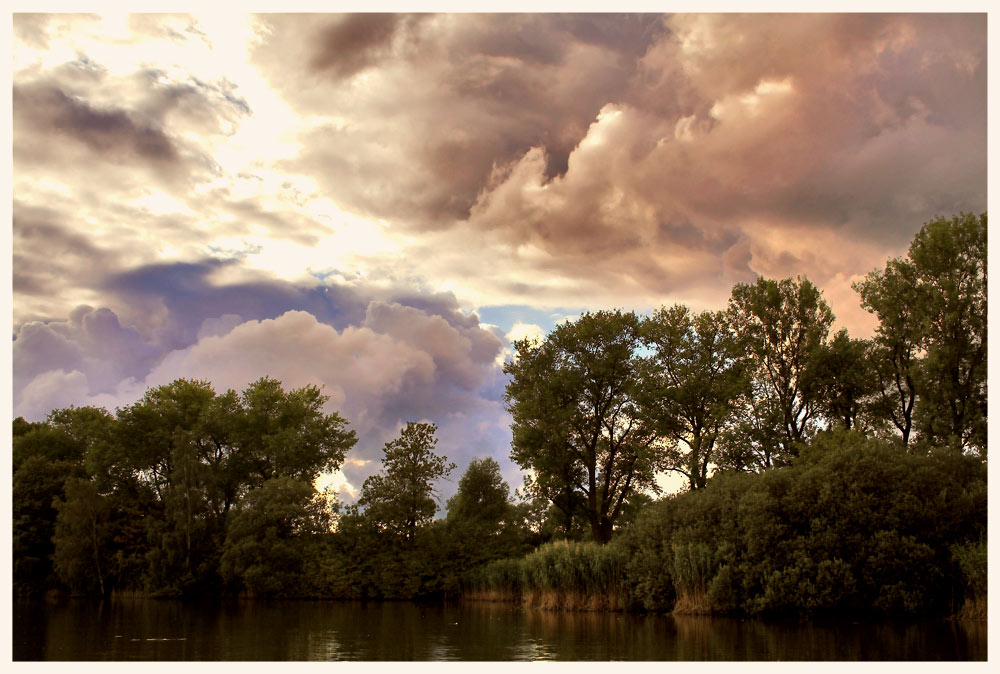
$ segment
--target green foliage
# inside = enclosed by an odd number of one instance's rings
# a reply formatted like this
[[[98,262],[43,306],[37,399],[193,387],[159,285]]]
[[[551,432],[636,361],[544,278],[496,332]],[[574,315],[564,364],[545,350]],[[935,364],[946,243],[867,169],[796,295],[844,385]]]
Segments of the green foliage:
[[[144,590],[157,595],[182,596],[223,590],[222,557],[227,552],[226,579],[258,593],[288,592],[285,575],[253,560],[264,555],[284,569],[284,543],[304,554],[300,543],[263,538],[256,542],[273,550],[253,547],[247,513],[277,508],[287,490],[276,487],[290,480],[312,495],[318,472],[338,468],[355,438],[339,415],[322,412],[326,399],[314,386],[285,392],[275,380],[264,378],[250,385],[242,394],[229,391],[218,397],[207,382],[180,380],[148,390],[142,399],[112,415],[97,408],[70,408],[54,411],[43,425],[16,420],[13,452],[15,509],[14,516],[15,584],[23,591],[40,591],[63,584],[77,594]],[[279,527],[265,529],[281,539],[299,536]]]
[[[875,270],[854,286],[861,296],[863,307],[879,318],[873,358],[880,385],[879,408],[898,429],[906,446],[914,429],[938,445],[952,442],[986,455],[987,290],[987,215],[980,215],[962,214],[950,219],[940,218],[927,223],[912,241],[907,258],[889,260],[884,270]]]
[[[511,458],[523,468],[534,472],[535,478],[525,485],[532,497],[544,497],[563,510],[569,523],[580,513],[587,519],[593,540],[604,543],[610,540],[614,525],[629,495],[641,489],[656,490],[655,473],[661,466],[661,457],[652,449],[654,434],[639,410],[640,360],[637,352],[640,346],[639,321],[634,313],[604,312],[583,314],[577,321],[560,325],[541,343],[524,340],[515,343],[516,357],[505,364],[504,371],[512,377],[504,395],[513,418]]]
[[[55,505],[58,512],[54,537],[55,548],[54,567],[60,578],[73,592],[81,594],[98,592],[102,595],[111,589],[106,581],[111,564],[108,544],[112,536],[110,524],[111,510],[108,501],[98,493],[94,483],[88,480],[73,478],[65,483],[65,500],[58,500]]]
[[[312,484],[287,476],[268,479],[260,488],[252,491],[229,516],[229,524],[221,558],[221,574],[227,582],[239,584],[253,596],[297,595],[301,593],[303,564],[304,556],[312,538],[329,531],[330,516],[324,498],[317,494]]]
[[[704,596],[707,592],[709,582],[714,574],[712,554],[710,547],[703,543],[687,543],[673,545],[673,581],[678,592],[687,594]]]
[[[412,542],[418,528],[428,525],[437,509],[434,492],[434,482],[454,471],[455,465],[433,451],[436,445],[436,426],[432,424],[408,422],[401,432],[400,437],[389,442],[384,447],[383,471],[365,480],[358,503],[365,511],[365,515],[383,534]]]
[[[716,440],[736,413],[736,401],[746,393],[748,383],[739,360],[740,352],[722,312],[703,312],[693,316],[685,306],[677,305],[670,309],[662,308],[642,324],[643,339],[653,352],[646,363],[644,378],[646,385],[640,389],[643,408],[663,442],[664,468],[681,473],[688,479],[691,488],[703,488],[707,480],[709,465],[717,462],[715,450]]]
[[[961,572],[964,585],[967,594],[973,597],[986,597],[987,593],[988,569],[988,551],[985,539],[978,540],[952,546],[951,550],[953,559],[957,562]]]
[[[676,609],[678,600],[687,596],[690,604],[707,611],[761,613],[844,611],[883,614],[942,614],[950,607],[953,545],[982,536],[986,519],[986,474],[982,462],[944,448],[920,455],[908,453],[890,443],[843,431],[820,433],[791,465],[756,475],[721,474],[711,479],[706,488],[663,500],[646,509],[623,541],[629,555],[628,580],[638,604],[650,610]]]
[[[465,489],[451,501],[457,512],[450,523],[432,521],[437,508],[434,484],[456,467],[434,452],[436,427],[432,424],[410,422],[402,429],[400,436],[385,445],[382,472],[366,479],[356,505],[347,507],[337,519],[336,533],[330,535],[315,565],[320,571],[320,596],[367,599],[371,598],[400,599],[443,595],[458,591],[461,574],[476,556],[465,549],[483,541],[461,539],[459,534],[477,534],[490,540],[499,523],[489,521],[502,507],[507,485],[495,482],[487,461],[476,465],[468,479],[464,479]]]
[[[512,600],[520,600],[550,608],[622,609],[623,605],[626,558],[624,550],[616,544],[600,545],[593,542],[578,542],[565,540],[545,544],[523,558],[496,560],[472,572],[465,585],[470,593]]]
[[[751,432],[758,428],[762,419],[769,428],[777,428],[777,433],[770,438],[761,438],[765,442],[777,441],[781,450],[774,456],[767,447],[756,460],[764,468],[785,463],[797,454],[796,444],[807,437],[816,420],[819,399],[807,384],[813,356],[825,342],[834,317],[818,288],[805,278],[776,280],[759,278],[755,284],[738,284],[733,288],[727,315],[730,327],[738,337],[741,349],[746,353],[744,365],[751,378],[751,392],[744,400],[744,423]]]
[[[961,576],[961,583],[963,602],[957,616],[969,619],[985,621],[988,616],[988,552],[985,538],[951,546],[952,558],[957,565]]]
[[[347,422],[337,414],[324,414],[322,408],[328,399],[316,386],[310,386],[285,392],[278,381],[265,377],[251,384],[241,395],[236,409],[233,439],[239,455],[239,463],[249,468],[250,486],[257,486],[274,477],[291,477],[301,481],[313,483],[321,472],[331,472],[337,470],[343,462],[346,452],[357,441],[354,432],[347,430]]]
[[[510,508],[509,487],[502,477],[499,464],[490,457],[481,459],[473,459],[459,481],[457,493],[447,502],[448,518],[449,522],[464,522],[488,527],[492,533],[498,530],[503,523],[511,517]]]
[[[918,425],[922,433],[947,441],[953,439],[964,447],[972,448],[986,456],[987,382],[987,218],[985,213],[980,215],[962,214],[950,219],[940,218],[927,223],[916,236],[908,252],[915,270],[917,296],[920,303],[920,344],[926,354],[923,363]]]
[[[462,569],[472,568],[488,561],[517,553],[521,545],[522,533],[517,512],[509,497],[509,487],[502,477],[499,464],[493,458],[473,459],[459,481],[458,492],[447,502],[447,515],[444,532],[449,550],[450,565]]]
[[[357,506],[333,509],[313,485],[319,473],[338,469],[356,438],[340,415],[323,412],[326,399],[315,386],[287,391],[266,376],[239,392],[215,393],[208,382],[180,380],[149,390],[142,399],[114,414],[90,407],[54,410],[44,423],[12,422],[13,580],[17,592],[41,592],[58,586],[80,594],[136,590],[177,597],[236,590],[259,596],[366,598],[443,597],[463,591],[554,607],[760,613],[942,614],[964,599],[963,616],[984,617],[986,604],[986,216],[963,215],[929,222],[914,239],[906,259],[892,260],[856,286],[864,307],[880,318],[873,340],[852,340],[845,330],[827,338],[833,316],[816,287],[804,278],[736,285],[726,313],[663,308],[648,320],[620,311],[589,314],[558,327],[542,341],[517,341],[505,398],[513,420],[511,458],[529,472],[516,506],[494,460],[472,460],[439,521],[434,484],[456,467],[435,453],[435,426],[410,422],[385,448],[382,471],[365,481]],[[656,472],[667,468],[687,475],[689,491],[654,503]]]
[[[85,477],[84,462],[90,438],[80,433],[71,433],[65,423],[54,423],[52,416],[46,422],[30,424],[19,418],[14,421],[12,449],[12,522],[13,584],[19,593],[37,593],[58,585],[52,562],[57,514],[54,502],[65,498],[64,486],[69,479]],[[75,416],[80,410],[67,410],[65,416]]]
[[[809,396],[817,400],[818,411],[832,423],[837,423],[847,430],[863,425],[875,428],[880,424],[865,414],[865,404],[875,394],[877,377],[868,356],[871,348],[870,341],[850,338],[847,329],[842,329],[827,343],[818,345],[810,358],[810,366],[803,376],[803,385]]]

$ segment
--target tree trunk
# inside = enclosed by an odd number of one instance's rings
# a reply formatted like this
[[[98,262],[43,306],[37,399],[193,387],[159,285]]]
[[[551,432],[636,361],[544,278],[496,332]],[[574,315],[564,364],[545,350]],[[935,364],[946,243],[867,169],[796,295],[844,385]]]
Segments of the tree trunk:
[[[100,590],[102,598],[105,594],[105,591],[99,559],[99,551],[97,543],[97,528],[96,515],[91,514],[92,534],[92,545],[94,557],[95,567],[99,583]]]

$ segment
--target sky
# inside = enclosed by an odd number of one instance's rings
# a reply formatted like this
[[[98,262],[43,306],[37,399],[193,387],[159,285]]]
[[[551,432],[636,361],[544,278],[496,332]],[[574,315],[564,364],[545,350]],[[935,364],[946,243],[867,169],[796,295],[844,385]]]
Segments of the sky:
[[[331,483],[349,503],[405,421],[433,421],[439,428],[438,450],[459,466],[439,492],[447,499],[471,458],[494,457],[513,490],[521,485],[521,470],[512,463],[502,367],[514,339],[540,335],[585,311],[612,308],[644,312],[681,302],[695,310],[722,309],[735,283],[804,275],[821,288],[839,323],[855,337],[869,337],[875,325],[850,285],[905,250],[922,224],[935,217],[987,210],[987,23],[985,14],[284,14],[116,15],[14,14],[12,41],[12,415],[41,421],[51,410],[71,405],[126,406],[154,387],[181,377],[209,380],[219,393],[270,375],[288,387],[320,386],[360,439]]]

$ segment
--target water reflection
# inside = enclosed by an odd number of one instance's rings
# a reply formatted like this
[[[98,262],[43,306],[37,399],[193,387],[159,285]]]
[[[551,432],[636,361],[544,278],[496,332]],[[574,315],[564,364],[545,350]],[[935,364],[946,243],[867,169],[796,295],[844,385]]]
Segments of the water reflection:
[[[66,600],[55,602],[15,602],[13,654],[15,660],[468,660],[491,661],[534,660],[731,660],[984,660],[986,656],[986,625],[943,621],[866,623],[773,621],[527,610],[504,604],[471,602],[447,605],[302,601],[246,602],[199,602],[127,600],[97,602]]]

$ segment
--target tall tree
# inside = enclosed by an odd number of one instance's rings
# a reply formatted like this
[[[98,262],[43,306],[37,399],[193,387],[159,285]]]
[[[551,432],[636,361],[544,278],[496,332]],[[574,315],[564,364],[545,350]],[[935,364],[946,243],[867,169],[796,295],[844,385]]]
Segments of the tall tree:
[[[447,502],[447,527],[463,559],[463,566],[470,567],[513,551],[518,541],[518,528],[515,523],[516,513],[510,498],[510,488],[503,479],[499,465],[493,458],[473,459],[460,479],[457,492]]]
[[[112,534],[110,523],[111,511],[108,500],[100,494],[92,480],[72,478],[65,484],[65,499],[56,500],[57,517],[54,539],[55,546],[54,561],[55,568],[61,580],[75,592],[82,593],[98,591],[102,596],[112,588],[106,582],[111,564],[111,553],[109,544]]]
[[[397,438],[384,445],[383,471],[366,479],[357,503],[365,510],[365,516],[383,532],[397,537],[411,545],[419,528],[429,524],[437,509],[434,486],[435,481],[448,475],[456,466],[434,452],[437,441],[435,436],[436,428],[435,424],[408,422]]]
[[[265,377],[250,384],[242,393],[235,411],[238,431],[232,434],[241,465],[245,467],[250,486],[257,486],[274,477],[285,476],[308,482],[314,481],[321,472],[333,472],[341,466],[347,450],[357,442],[354,432],[347,429],[347,422],[338,413],[324,414],[323,407],[328,400],[315,385],[285,392],[279,381]]]
[[[987,427],[987,214],[978,215],[966,214],[929,221],[918,233],[909,247],[908,257],[889,260],[884,270],[875,270],[854,286],[861,296],[863,306],[880,319],[875,338],[884,409],[907,445],[915,429],[932,442],[954,442],[985,455]]]
[[[540,343],[526,340],[515,342],[516,356],[503,367],[511,377],[504,396],[513,419],[512,460],[536,476],[530,487],[535,495],[543,495],[560,507],[571,508],[580,503],[595,542],[609,542],[615,521],[619,517],[629,495],[644,488],[656,490],[654,475],[663,462],[652,447],[654,434],[639,411],[639,320],[634,313],[604,311],[584,314],[575,322],[561,324]]]
[[[14,435],[12,445],[12,567],[14,587],[19,592],[42,592],[57,584],[51,559],[55,549],[52,540],[55,533],[57,512],[54,504],[55,500],[64,498],[64,486],[71,478],[84,478],[85,443],[47,422],[30,424],[19,418],[14,421]]]
[[[874,367],[870,360],[871,344],[868,340],[851,339],[846,329],[841,329],[827,344],[820,344],[812,355],[812,364],[803,377],[804,388],[816,399],[820,413],[830,422],[839,424],[847,430],[857,427],[861,420],[868,401],[876,392],[876,377]]]
[[[119,411],[119,444],[117,449],[101,461],[123,476],[132,470],[155,496],[154,508],[145,521],[149,543],[147,577],[152,590],[177,594],[218,582],[217,559],[225,534],[225,521],[211,511],[208,474],[210,467],[204,458],[213,451],[206,429],[215,394],[209,382],[180,379],[148,390],[141,400]]]
[[[913,427],[913,413],[916,402],[920,363],[921,321],[916,289],[916,270],[907,260],[895,259],[888,262],[884,271],[874,270],[867,275],[864,280],[852,286],[860,294],[863,307],[880,320],[868,355],[875,374],[877,403],[874,409],[889,420],[899,432],[904,447],[908,445]]]
[[[722,312],[704,312],[694,315],[682,304],[669,308],[662,308],[643,324],[644,341],[651,348],[643,406],[659,434],[666,439],[666,469],[685,475],[692,490],[706,485],[710,465],[716,461],[715,450],[717,438],[737,412],[736,405],[748,386],[739,357],[740,351]]]
[[[921,345],[925,353],[922,374],[925,380],[919,405],[919,422],[921,431],[931,437],[958,442],[962,447],[973,448],[985,456],[987,428],[987,214],[961,214],[950,219],[939,218],[927,223],[914,238],[909,250],[909,257],[915,269],[917,295],[921,312]]]
[[[745,351],[747,369],[753,379],[754,395],[747,399],[755,418],[776,420],[780,425],[781,461],[796,455],[795,444],[805,438],[818,412],[818,399],[804,385],[812,355],[826,339],[834,318],[819,289],[804,277],[779,280],[760,278],[753,284],[737,284],[733,289],[728,310],[728,318]]]

